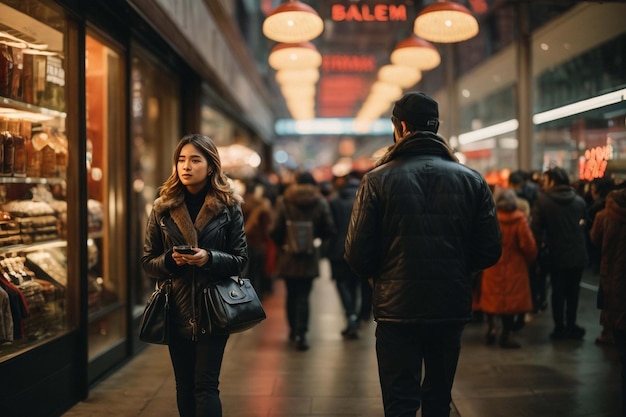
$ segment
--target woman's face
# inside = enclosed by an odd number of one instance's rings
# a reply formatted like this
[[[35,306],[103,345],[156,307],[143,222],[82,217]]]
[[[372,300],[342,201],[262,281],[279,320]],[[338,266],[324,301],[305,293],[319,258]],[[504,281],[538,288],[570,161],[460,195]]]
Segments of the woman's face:
[[[208,176],[211,171],[207,160],[203,154],[192,144],[187,144],[182,147],[177,163],[177,171],[178,177],[182,184],[187,187],[188,190],[193,193],[200,191],[204,186],[208,180]]]

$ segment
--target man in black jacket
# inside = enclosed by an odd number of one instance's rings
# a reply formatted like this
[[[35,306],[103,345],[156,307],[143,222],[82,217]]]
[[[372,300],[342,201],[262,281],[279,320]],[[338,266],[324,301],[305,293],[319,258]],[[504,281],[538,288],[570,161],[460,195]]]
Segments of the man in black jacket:
[[[554,330],[549,337],[553,339],[583,339],[586,330],[577,325],[577,310],[580,284],[583,272],[588,260],[585,231],[585,223],[587,215],[586,203],[570,184],[568,174],[563,168],[553,167],[543,174],[543,190],[532,209],[531,225],[538,247],[546,246],[551,286],[551,305],[554,324]]]
[[[394,142],[374,169],[365,175],[359,187],[346,240],[346,260],[360,277],[371,280],[373,287],[373,314],[377,322],[376,345],[380,381],[386,417],[414,416],[421,405],[423,417],[449,416],[452,387],[460,352],[461,338],[465,324],[471,320],[472,278],[482,270],[496,263],[502,252],[501,234],[491,191],[482,175],[459,163],[444,138],[436,134],[439,123],[437,102],[424,93],[409,92],[395,103],[393,110]],[[425,370],[424,380],[420,387],[422,364]]]

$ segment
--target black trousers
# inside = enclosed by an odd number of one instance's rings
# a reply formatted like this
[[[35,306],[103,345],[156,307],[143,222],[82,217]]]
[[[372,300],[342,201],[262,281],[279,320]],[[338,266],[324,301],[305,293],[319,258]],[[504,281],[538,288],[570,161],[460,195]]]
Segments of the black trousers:
[[[451,391],[460,353],[462,333],[465,324],[448,324],[424,325],[378,322],[376,330],[376,349],[385,417],[415,417],[421,405],[423,417],[450,417]],[[422,365],[425,369],[422,381]]]
[[[177,404],[180,417],[222,417],[222,408],[219,396],[219,378],[224,351],[228,339],[228,335],[211,336],[209,343],[199,343],[186,340],[173,340],[168,347],[175,375]]]
[[[621,364],[621,390],[622,406],[621,417],[626,417],[626,329],[613,329],[613,336],[615,345],[618,351]]]
[[[576,325],[577,319],[577,310],[579,298],[580,284],[583,272],[583,268],[572,268],[568,269],[552,269],[550,272],[552,292],[551,296],[553,321],[557,331]]]
[[[308,329],[310,310],[310,295],[312,288],[313,278],[291,278],[285,279],[286,291],[286,310],[288,323],[290,330],[290,336],[295,337],[305,337]]]
[[[330,262],[332,274],[344,311],[346,317],[349,322],[358,320],[359,312],[358,310],[360,302],[361,280],[350,268],[348,264],[344,261],[339,261],[331,260]]]

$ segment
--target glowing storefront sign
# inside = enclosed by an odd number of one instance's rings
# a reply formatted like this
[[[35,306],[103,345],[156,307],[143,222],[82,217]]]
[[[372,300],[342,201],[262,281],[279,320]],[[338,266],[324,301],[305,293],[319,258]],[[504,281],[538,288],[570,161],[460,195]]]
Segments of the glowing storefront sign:
[[[322,70],[326,72],[371,72],[376,71],[378,67],[377,62],[375,57],[371,55],[351,55],[330,54],[326,55],[323,55],[322,66]]]
[[[362,5],[354,4],[349,5],[337,4],[331,5],[331,17],[333,21],[341,22],[345,21],[368,22],[407,21],[407,14],[406,5],[374,4],[376,5],[360,4]]]

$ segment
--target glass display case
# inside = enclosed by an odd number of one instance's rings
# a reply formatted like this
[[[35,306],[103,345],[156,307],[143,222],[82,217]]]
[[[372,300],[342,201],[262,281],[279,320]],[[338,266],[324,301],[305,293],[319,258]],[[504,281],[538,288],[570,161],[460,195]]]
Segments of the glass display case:
[[[68,140],[66,136],[64,44],[65,22],[59,12],[43,5],[25,1],[9,5],[0,3],[0,347],[0,362],[22,351],[52,338],[68,329],[67,312],[68,277],[67,270],[67,210],[66,177],[68,161]]]

